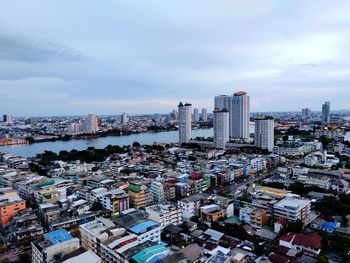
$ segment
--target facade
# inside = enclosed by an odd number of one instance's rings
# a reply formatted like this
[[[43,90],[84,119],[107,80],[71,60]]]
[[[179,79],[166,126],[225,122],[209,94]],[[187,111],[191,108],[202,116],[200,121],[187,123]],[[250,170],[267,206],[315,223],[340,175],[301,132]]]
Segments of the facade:
[[[217,221],[221,218],[225,216],[225,213],[223,209],[222,210],[220,206],[213,204],[215,205],[210,205],[204,206],[200,208],[201,218],[205,223],[209,223],[210,224]]]
[[[214,108],[220,110],[227,109],[229,108],[228,101],[229,96],[227,95],[218,95],[220,96],[215,96],[214,101]]]
[[[181,101],[178,106],[179,116],[179,142],[182,143],[188,143],[192,137],[192,123],[191,125],[192,119],[192,114],[191,116],[192,109],[192,105],[187,103],[182,105]]]
[[[160,224],[160,225],[162,229],[171,224],[174,225],[180,225],[183,223],[182,210],[180,206],[178,205],[168,204],[164,205],[162,204],[158,204],[160,205],[155,205],[147,207],[146,206],[146,211],[149,215],[149,219],[150,219]]]
[[[202,110],[201,116],[201,120],[205,122],[208,121],[208,115],[207,110],[208,109],[204,108]]]
[[[32,261],[30,262],[37,263],[44,263],[55,262],[57,258],[59,258],[79,249],[80,247],[80,242],[78,238],[73,238],[64,228],[59,230],[55,231],[44,234],[43,240],[39,240],[32,242]]]
[[[130,201],[130,205],[132,208],[139,209],[144,208],[149,205],[153,203],[153,194],[149,191],[145,189],[145,187],[137,185],[130,185],[128,188],[129,199]]]
[[[195,108],[193,114],[193,122],[197,122],[195,123],[199,122],[200,116],[199,117],[199,112],[198,108]]]
[[[13,122],[13,116],[9,114],[5,114],[4,116],[3,114],[3,122],[5,122],[7,124],[12,124]]]
[[[330,124],[331,120],[330,107],[330,102],[328,101],[329,102],[325,102],[322,106],[322,124],[325,125]]]
[[[20,211],[25,209],[26,208],[26,204],[24,200],[19,197],[17,191],[12,189],[13,188],[1,188],[0,191],[0,226],[3,227],[8,224],[9,224],[12,218]]]
[[[88,133],[94,133],[98,131],[98,120],[95,114],[93,113],[92,113],[88,115],[86,120],[84,122],[84,131]]]
[[[213,122],[214,130],[214,147],[224,149],[226,148],[226,144],[229,140],[229,135],[230,130],[229,123],[229,113],[227,110],[223,109],[224,110],[214,110],[214,124]]]
[[[309,216],[311,207],[311,201],[307,199],[303,199],[297,198],[286,197],[274,205],[274,220],[277,220],[283,218],[287,219],[294,222],[298,220],[303,221],[303,223],[308,216]]]
[[[318,234],[314,233],[305,235],[306,234],[296,234],[290,233],[286,235],[281,237],[279,241],[279,245],[284,247],[305,253],[313,256],[315,255],[319,255],[321,251],[322,240],[320,236]]]
[[[124,191],[118,188],[110,191],[99,196],[98,199],[102,205],[104,209],[111,211],[113,216],[119,215],[122,212],[129,209],[129,195]]]
[[[271,152],[273,151],[274,145],[274,119],[271,117],[260,117],[255,119],[255,128],[254,141],[256,146],[260,148],[269,150]]]
[[[250,98],[245,91],[240,91],[232,95],[234,96],[229,96],[228,103],[228,109],[230,113],[230,137],[236,139],[249,139],[250,135],[249,131],[250,119]]]
[[[165,192],[163,184],[159,182],[152,182],[150,188],[150,190],[153,196],[153,201],[155,204],[162,203],[165,199]]]
[[[124,112],[121,116],[121,124],[126,125],[129,123],[129,116]]]

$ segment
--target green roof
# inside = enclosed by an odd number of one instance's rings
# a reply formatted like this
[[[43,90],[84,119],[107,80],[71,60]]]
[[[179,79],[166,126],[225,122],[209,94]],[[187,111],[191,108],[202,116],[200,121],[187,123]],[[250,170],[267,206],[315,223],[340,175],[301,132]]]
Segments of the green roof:
[[[169,253],[169,249],[164,247],[160,245],[156,245],[144,249],[139,252],[140,253],[135,254],[132,258],[134,260],[138,263],[142,263],[151,262],[149,261],[153,258],[152,262],[157,262],[153,260],[159,259],[165,256]]]
[[[141,186],[137,185],[129,185],[128,190],[132,191],[133,192],[139,192],[141,190]]]
[[[46,181],[38,184],[37,187],[39,187],[37,188],[42,187],[55,184],[55,181],[53,180],[48,180],[50,181]]]

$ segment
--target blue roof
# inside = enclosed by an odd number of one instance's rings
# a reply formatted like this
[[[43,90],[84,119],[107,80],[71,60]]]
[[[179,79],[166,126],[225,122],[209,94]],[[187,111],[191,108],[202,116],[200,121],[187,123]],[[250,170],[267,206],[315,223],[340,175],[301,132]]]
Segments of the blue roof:
[[[68,231],[64,229],[60,229],[55,231],[47,233],[44,235],[50,242],[50,243],[54,245],[55,244],[63,242],[69,240],[73,239],[73,237],[67,232]]]
[[[143,222],[138,224],[131,228],[130,227],[130,231],[135,232],[133,233],[139,234],[144,231],[148,228],[153,226],[158,225],[156,222],[148,220],[148,221]]]

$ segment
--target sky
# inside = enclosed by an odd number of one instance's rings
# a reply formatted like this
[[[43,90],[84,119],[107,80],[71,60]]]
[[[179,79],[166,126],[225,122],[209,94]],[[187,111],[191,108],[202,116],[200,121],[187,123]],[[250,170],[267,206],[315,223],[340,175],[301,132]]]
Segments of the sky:
[[[103,0],[99,1],[85,0],[12,0],[0,2],[0,112],[21,116],[70,115],[94,113],[99,114],[118,114],[125,112],[131,114],[169,112],[176,107],[179,101],[191,102],[193,107],[213,109],[213,96],[244,90],[251,96],[251,111],[263,112],[300,110],[304,106],[319,111],[324,100],[331,101],[333,110],[350,109],[350,1],[308,0],[240,0]]]

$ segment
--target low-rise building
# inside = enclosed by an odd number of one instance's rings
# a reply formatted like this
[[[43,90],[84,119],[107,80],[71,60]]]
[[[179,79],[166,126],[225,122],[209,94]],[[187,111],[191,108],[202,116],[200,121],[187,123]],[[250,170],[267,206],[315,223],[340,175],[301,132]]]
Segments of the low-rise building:
[[[44,235],[43,240],[39,240],[32,242],[32,263],[49,263],[54,262],[65,255],[77,250],[80,248],[80,243],[78,238],[73,238],[65,229],[61,229],[56,231],[48,233]]]
[[[168,204],[164,205],[162,204],[158,204],[160,205],[155,205],[147,207],[146,206],[146,211],[149,215],[149,219],[150,219],[160,224],[162,229],[167,226],[171,224],[176,225],[180,225],[183,223],[182,210],[180,206],[178,205],[172,204]]]
[[[300,220],[304,222],[307,217],[309,216],[310,212],[311,205],[311,201],[307,199],[296,198],[292,197],[286,197],[274,205],[274,219],[275,221],[282,218],[285,218],[289,220],[294,222],[298,220]]]

